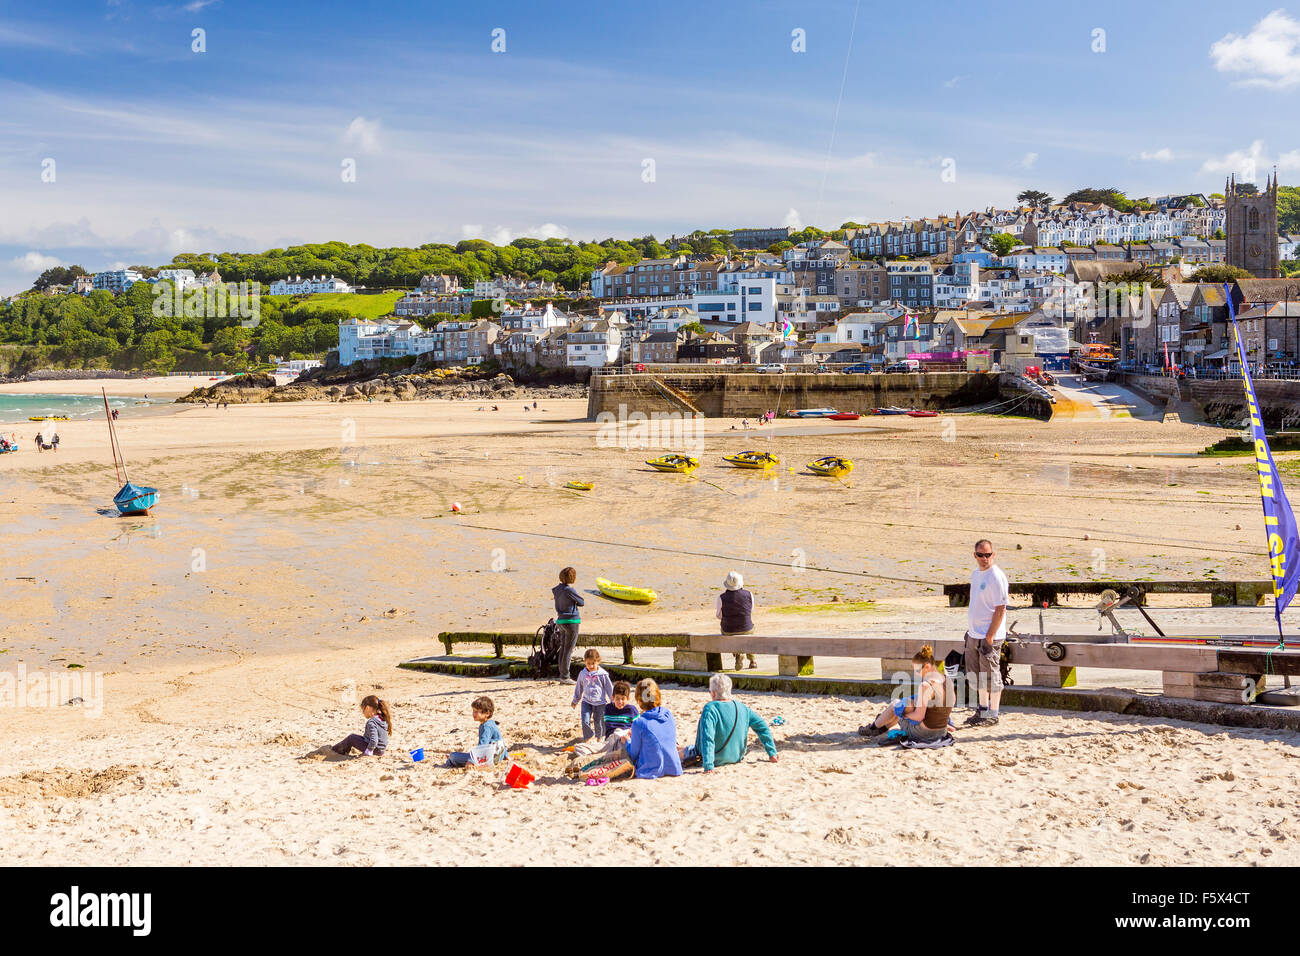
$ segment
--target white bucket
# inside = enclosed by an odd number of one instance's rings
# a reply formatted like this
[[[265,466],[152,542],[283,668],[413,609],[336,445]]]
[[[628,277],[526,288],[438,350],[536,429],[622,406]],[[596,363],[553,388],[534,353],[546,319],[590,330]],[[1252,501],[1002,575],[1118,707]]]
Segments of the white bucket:
[[[488,766],[492,765],[495,748],[493,744],[485,744],[471,747],[470,752],[470,765],[475,767]]]

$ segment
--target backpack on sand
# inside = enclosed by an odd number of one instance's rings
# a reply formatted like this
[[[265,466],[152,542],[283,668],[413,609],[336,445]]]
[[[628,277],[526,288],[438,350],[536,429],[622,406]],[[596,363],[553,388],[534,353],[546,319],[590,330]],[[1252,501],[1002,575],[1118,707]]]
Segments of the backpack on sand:
[[[552,618],[544,625],[538,629],[535,635],[528,661],[530,667],[539,671],[554,670],[558,665],[561,646],[560,625]]]

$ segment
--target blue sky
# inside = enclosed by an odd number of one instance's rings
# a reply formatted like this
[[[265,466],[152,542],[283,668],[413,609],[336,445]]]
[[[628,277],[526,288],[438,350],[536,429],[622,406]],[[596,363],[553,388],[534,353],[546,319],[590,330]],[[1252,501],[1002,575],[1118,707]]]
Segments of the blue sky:
[[[49,264],[77,262],[92,270],[123,263],[159,264],[180,251],[247,250],[334,239],[380,245],[558,235],[587,239],[719,227],[812,224],[931,215],[1009,202],[1026,186],[1060,195],[1080,185],[1117,185],[1135,195],[1220,188],[1226,172],[1254,163],[1260,176],[1279,163],[1283,182],[1300,182],[1300,7],[1269,2],[1146,4],[1099,2],[1069,8],[1053,3],[722,2],[718,3],[423,3],[76,2],[38,6],[0,1],[0,295],[18,291]],[[205,52],[192,51],[195,28],[205,30]],[[355,182],[340,177],[345,159],[355,161]],[[504,30],[505,52],[491,50],[496,29]],[[54,160],[54,182],[41,181],[45,161]],[[796,29],[804,32],[806,52],[792,50]]]

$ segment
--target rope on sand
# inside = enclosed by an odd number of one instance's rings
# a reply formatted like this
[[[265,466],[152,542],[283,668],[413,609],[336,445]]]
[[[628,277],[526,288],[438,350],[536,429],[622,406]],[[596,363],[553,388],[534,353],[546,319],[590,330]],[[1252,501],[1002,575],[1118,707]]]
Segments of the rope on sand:
[[[788,562],[739,557],[715,552],[687,551],[677,548],[584,538],[576,536],[508,529],[464,523],[458,523],[457,527],[488,531],[504,534],[512,534],[607,546],[717,559],[730,562],[741,561],[775,567],[789,568]],[[804,570],[904,583],[934,585],[932,580],[898,577],[839,569],[805,565]]]

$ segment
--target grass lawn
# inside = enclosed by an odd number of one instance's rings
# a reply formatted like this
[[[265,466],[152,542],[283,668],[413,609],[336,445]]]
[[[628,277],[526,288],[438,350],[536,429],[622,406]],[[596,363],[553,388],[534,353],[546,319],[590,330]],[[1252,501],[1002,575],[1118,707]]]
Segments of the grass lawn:
[[[270,300],[287,303],[294,302],[299,307],[326,309],[346,309],[354,316],[371,319],[390,315],[396,302],[404,294],[400,289],[373,294],[337,293],[321,293],[311,295],[305,299],[287,296],[266,296]]]

